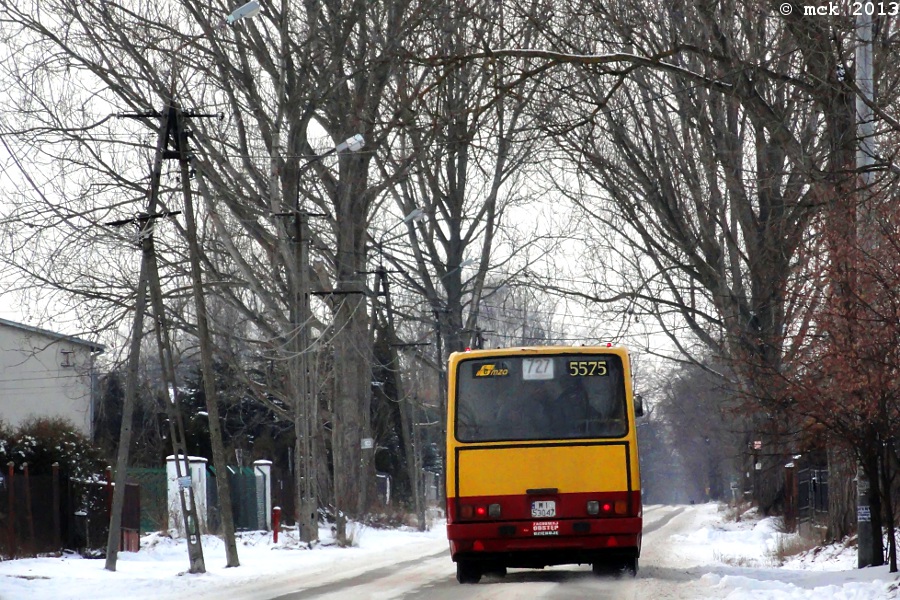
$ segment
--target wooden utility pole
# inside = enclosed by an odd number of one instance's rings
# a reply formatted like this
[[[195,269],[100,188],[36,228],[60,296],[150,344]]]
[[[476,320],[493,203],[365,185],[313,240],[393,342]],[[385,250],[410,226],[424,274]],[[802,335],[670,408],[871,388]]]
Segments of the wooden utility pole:
[[[133,224],[138,226],[138,244],[142,251],[142,258],[135,304],[135,313],[131,339],[122,420],[117,455],[114,491],[107,546],[106,570],[115,571],[121,533],[121,521],[127,478],[127,470],[131,439],[133,412],[137,396],[141,344],[144,336],[144,320],[147,308],[147,292],[151,261],[156,261],[152,241],[153,221],[161,215],[156,215],[162,164],[162,154],[166,144],[166,117],[157,137],[157,149],[151,174],[150,187],[148,194],[147,212],[134,218],[108,223],[113,226]]]
[[[121,526],[127,476],[127,471],[132,433],[132,423],[137,394],[139,371],[140,348],[143,337],[144,318],[146,311],[147,278],[148,266],[142,255],[141,266],[135,304],[135,313],[130,345],[124,398],[117,454],[112,508],[110,518],[105,569],[115,572],[121,534]],[[151,224],[148,219],[141,226],[139,234],[143,238],[147,233],[143,229]]]
[[[171,104],[163,114],[123,114],[119,116],[142,119],[157,116],[161,119],[148,196],[148,212],[131,219],[115,222],[109,225],[123,225],[130,222],[139,225],[140,244],[142,251],[142,264],[129,361],[129,372],[126,387],[126,405],[130,399],[132,411],[136,393],[137,366],[139,362],[147,290],[154,318],[157,343],[166,393],[163,399],[167,413],[178,481],[179,498],[188,547],[190,573],[204,573],[205,569],[195,497],[190,480],[190,466],[184,442],[184,430],[170,340],[157,264],[153,232],[153,224],[156,219],[171,216],[178,213],[155,213],[158,202],[163,160],[175,157],[169,145],[177,147],[178,141],[173,135],[178,129],[177,111]],[[130,426],[126,426],[123,418],[124,435],[120,431],[120,443],[111,521],[108,541],[107,570],[114,570],[121,532],[121,513],[124,502],[128,449],[130,442]]]
[[[118,116],[141,119],[161,117],[148,197],[148,212],[136,218],[117,222],[110,225],[138,224],[142,259],[136,302],[117,461],[116,481],[107,548],[106,570],[115,571],[121,528],[121,519],[131,438],[131,424],[137,393],[138,369],[145,314],[148,282],[156,316],[157,335],[164,375],[171,387],[172,400],[164,399],[169,414],[182,509],[188,541],[191,573],[205,572],[195,503],[192,487],[182,488],[183,477],[190,477],[190,464],[183,444],[184,434],[169,346],[164,354],[168,333],[163,330],[165,321],[154,246],[152,236],[153,220],[161,216],[156,214],[163,159],[177,157],[181,163],[181,176],[188,216],[188,228],[196,231],[190,198],[189,171],[181,114],[172,101],[163,114],[122,114]],[[191,246],[191,263],[195,297],[198,301],[198,330],[208,331],[200,277],[195,234]],[[229,508],[222,519],[226,534],[226,548],[229,566],[238,566],[233,529],[233,518],[230,506],[230,494],[226,494],[221,505]],[[214,29],[219,31],[259,12],[261,7],[258,1],[251,0],[230,13]],[[216,459],[217,446],[213,437],[214,463],[219,471],[217,481],[224,480],[227,491],[227,468]],[[209,411],[211,435],[214,428],[219,433],[218,409]],[[173,52],[173,56],[198,37],[189,38]],[[215,406],[215,395],[206,388],[208,404]],[[205,362],[203,367],[206,380],[215,378]],[[175,69],[173,64],[171,90],[175,89]],[[201,349],[210,338],[201,334]],[[171,373],[166,377],[166,359],[167,355]],[[182,473],[180,460],[183,456],[186,475]],[[211,352],[201,351],[204,357],[211,357]],[[227,526],[231,526],[231,536],[227,535]],[[218,449],[222,448],[220,435]]]
[[[169,109],[175,121],[175,137],[177,157],[179,164],[191,270],[192,292],[194,297],[197,323],[197,334],[200,348],[202,376],[208,416],[210,437],[215,470],[221,523],[226,552],[226,567],[236,567],[240,565],[237,549],[229,477],[219,414],[214,362],[214,353],[202,280],[202,271],[200,261],[200,249],[197,237],[197,229],[192,197],[189,151],[187,145],[187,131],[184,125],[184,114],[174,106]]]

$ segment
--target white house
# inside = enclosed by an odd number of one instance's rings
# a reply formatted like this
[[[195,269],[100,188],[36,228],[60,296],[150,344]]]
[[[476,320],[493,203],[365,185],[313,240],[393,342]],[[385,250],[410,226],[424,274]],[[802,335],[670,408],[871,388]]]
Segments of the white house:
[[[0,417],[8,426],[15,427],[30,417],[60,417],[68,420],[89,437],[92,433],[92,425],[97,391],[94,362],[95,355],[105,350],[104,346],[73,337],[5,320],[0,318]]]

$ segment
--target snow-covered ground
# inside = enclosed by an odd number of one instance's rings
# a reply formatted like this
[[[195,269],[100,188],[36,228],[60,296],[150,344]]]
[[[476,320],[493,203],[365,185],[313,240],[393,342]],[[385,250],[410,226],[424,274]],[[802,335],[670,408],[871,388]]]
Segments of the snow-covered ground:
[[[128,598],[216,598],[239,597],[248,587],[271,591],[271,597],[286,592],[277,584],[286,574],[323,582],[440,552],[447,547],[443,522],[426,532],[361,528],[355,530],[355,547],[340,548],[333,544],[328,529],[320,531],[322,543],[313,549],[304,548],[290,532],[282,533],[278,544],[273,543],[271,533],[243,534],[238,548],[241,567],[225,569],[224,546],[216,537],[204,537],[203,548],[207,572],[200,575],[187,575],[188,561],[185,543],[157,534],[144,536],[140,553],[120,553],[117,572],[106,572],[103,560],[89,560],[74,556],[28,559],[0,562],[0,600],[43,600]],[[686,507],[677,528],[670,523],[658,530],[652,549],[646,544],[638,579],[655,577],[654,573],[673,568],[691,572],[690,588],[678,598],[726,598],[730,600],[770,599],[865,600],[900,598],[900,582],[884,567],[856,570],[856,550],[838,545],[794,556],[779,564],[779,549],[792,543],[792,537],[778,533],[776,520],[745,517],[739,522],[727,522],[720,507],[712,504]],[[451,579],[455,570],[448,556],[446,577]],[[653,507],[648,507],[646,523],[652,522]]]
[[[775,518],[756,519],[755,511],[745,514],[740,521],[726,519],[722,507],[707,503],[691,512],[690,522],[682,524],[682,532],[669,536],[670,544],[657,553],[645,545],[641,561],[643,575],[651,575],[655,565],[684,569],[698,576],[690,587],[693,596],[683,593],[677,597],[718,598],[726,600],[786,600],[803,599],[826,600],[867,600],[900,599],[900,578],[888,572],[888,566],[863,569],[857,569],[857,553],[855,545],[834,544],[786,556],[784,550],[801,544],[798,534],[779,534],[779,520]]]

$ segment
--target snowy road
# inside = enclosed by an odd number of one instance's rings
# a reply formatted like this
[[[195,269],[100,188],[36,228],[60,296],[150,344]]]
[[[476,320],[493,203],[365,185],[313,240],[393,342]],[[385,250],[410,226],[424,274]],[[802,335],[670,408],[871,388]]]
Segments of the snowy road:
[[[710,504],[694,506],[645,506],[644,536],[640,568],[637,578],[595,577],[588,566],[561,566],[538,570],[511,569],[505,578],[485,576],[478,585],[459,585],[455,579],[455,566],[450,559],[444,528],[439,523],[429,532],[357,528],[354,548],[338,548],[329,538],[329,529],[321,528],[318,548],[307,549],[287,530],[275,544],[271,532],[242,533],[239,544],[240,568],[224,568],[224,546],[219,538],[203,536],[206,574],[188,575],[185,542],[154,533],[143,537],[140,553],[121,553],[116,573],[104,570],[104,560],[88,560],[75,556],[0,561],[0,600],[185,600],[307,600],[351,599],[358,600],[563,599],[567,598],[682,600],[714,599],[737,600],[875,600],[900,598],[900,582],[883,567],[855,570],[855,549],[836,545],[780,563],[776,558],[778,546],[797,536],[778,533],[775,519],[756,519],[747,514],[739,523],[727,518],[724,507]]]
[[[350,598],[369,598],[375,600],[412,600],[417,599],[440,600],[479,599],[486,600],[518,598],[574,599],[591,598],[624,600],[652,598],[666,599],[697,598],[697,591],[691,584],[692,576],[677,568],[685,562],[672,547],[672,537],[690,532],[695,515],[684,507],[654,506],[645,511],[644,545],[639,578],[595,577],[588,566],[558,566],[541,570],[511,569],[505,578],[485,576],[478,585],[459,585],[455,578],[455,566],[450,559],[445,540],[437,540],[433,550],[422,549],[417,557],[386,565],[374,564],[371,569],[346,573],[332,572],[313,577],[299,577],[297,589],[283,593],[291,584],[285,581],[234,591],[230,598],[293,600],[334,600]]]

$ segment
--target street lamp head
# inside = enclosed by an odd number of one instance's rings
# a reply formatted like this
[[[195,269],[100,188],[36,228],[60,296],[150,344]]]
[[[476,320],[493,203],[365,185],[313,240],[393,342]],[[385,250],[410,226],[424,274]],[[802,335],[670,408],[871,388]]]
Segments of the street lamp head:
[[[235,22],[244,18],[252,17],[259,13],[261,9],[260,3],[255,0],[251,0],[234,11],[226,17],[225,21],[227,25],[233,25]]]
[[[365,143],[364,137],[360,134],[357,134],[336,145],[334,151],[339,153],[345,151],[356,152],[360,150],[364,147]]]
[[[402,222],[405,223],[420,221],[424,219],[426,215],[422,208],[417,207],[408,214],[403,218]]]
[[[439,278],[439,280],[442,280],[465,267],[475,264],[477,260],[470,258],[462,260],[456,267],[451,269]]]

